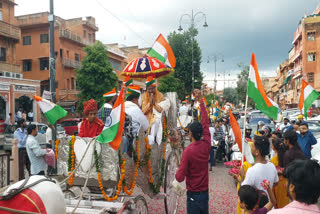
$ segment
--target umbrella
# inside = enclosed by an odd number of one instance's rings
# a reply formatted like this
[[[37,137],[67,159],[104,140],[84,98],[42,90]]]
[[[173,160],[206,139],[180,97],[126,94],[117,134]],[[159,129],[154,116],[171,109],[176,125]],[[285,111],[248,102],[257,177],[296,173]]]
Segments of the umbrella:
[[[174,71],[175,70],[165,65],[160,61],[154,57],[144,56],[145,57],[138,58],[134,60],[129,63],[121,74],[121,76],[129,76],[134,79],[139,79],[146,78],[149,76],[151,76],[155,78],[158,78],[168,74]]]

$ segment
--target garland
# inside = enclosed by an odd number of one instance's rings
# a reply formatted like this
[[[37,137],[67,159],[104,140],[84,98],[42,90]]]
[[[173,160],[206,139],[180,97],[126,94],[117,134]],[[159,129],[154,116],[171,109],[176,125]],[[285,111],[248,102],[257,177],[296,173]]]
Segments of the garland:
[[[131,195],[132,194],[135,187],[137,175],[138,175],[138,171],[140,162],[139,147],[139,139],[137,139],[136,144],[136,151],[134,153],[134,159],[136,164],[135,169],[133,181],[131,185],[130,191],[129,189],[128,191],[125,180],[124,178],[123,182],[123,188],[125,192],[129,195]]]
[[[72,139],[69,142],[69,150],[68,167],[68,171],[69,171],[68,175],[70,176],[73,171],[74,171],[75,167],[75,156],[74,149],[75,137],[76,136],[72,135]],[[73,175],[68,179],[68,183],[71,187],[73,185],[74,179],[74,175],[75,177],[74,172]]]
[[[58,160],[58,149],[60,141],[58,138],[55,143],[55,150],[56,160]]]
[[[119,150],[119,155],[120,173],[121,171],[120,179],[118,182],[118,186],[116,194],[114,197],[108,197],[105,192],[104,189],[101,177],[101,172],[100,167],[98,161],[98,155],[96,150],[95,149],[94,155],[95,159],[95,163],[97,174],[99,185],[99,187],[103,196],[105,200],[109,201],[113,201],[117,199],[120,193],[122,188],[123,182],[125,179],[125,159],[122,159],[120,152]]]
[[[164,117],[163,124],[163,134],[162,138],[163,146],[163,155],[161,163],[161,173],[159,181],[157,184],[154,184],[151,168],[151,162],[150,158],[151,152],[151,146],[149,145],[148,138],[146,138],[146,154],[148,166],[149,176],[149,183],[153,192],[157,194],[158,193],[160,192],[160,188],[162,185],[164,176],[165,164],[165,160],[166,144],[168,132],[168,127],[166,119],[166,117]]]

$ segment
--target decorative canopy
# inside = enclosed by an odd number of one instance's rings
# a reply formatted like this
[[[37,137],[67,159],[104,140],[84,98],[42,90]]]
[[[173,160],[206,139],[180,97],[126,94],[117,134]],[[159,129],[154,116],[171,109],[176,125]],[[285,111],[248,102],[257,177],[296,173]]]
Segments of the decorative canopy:
[[[141,79],[146,78],[149,76],[153,76],[151,77],[158,78],[164,76],[174,71],[175,70],[169,67],[168,67],[161,62],[157,59],[153,57],[146,56],[144,57],[138,58],[134,60],[129,63],[121,74],[121,76],[129,76],[134,79]]]

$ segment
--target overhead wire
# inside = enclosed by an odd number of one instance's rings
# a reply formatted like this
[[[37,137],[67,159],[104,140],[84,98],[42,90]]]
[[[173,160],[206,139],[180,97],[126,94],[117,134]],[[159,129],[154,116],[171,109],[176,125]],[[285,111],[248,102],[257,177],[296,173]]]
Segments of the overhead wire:
[[[97,0],[96,1],[101,7],[102,8],[112,16],[116,19],[122,24],[126,27],[132,32],[139,38],[145,42],[148,46],[152,46],[150,45],[154,43],[148,41],[138,33],[132,28],[131,27],[131,26],[123,21],[116,15],[111,11],[106,8],[102,3]]]

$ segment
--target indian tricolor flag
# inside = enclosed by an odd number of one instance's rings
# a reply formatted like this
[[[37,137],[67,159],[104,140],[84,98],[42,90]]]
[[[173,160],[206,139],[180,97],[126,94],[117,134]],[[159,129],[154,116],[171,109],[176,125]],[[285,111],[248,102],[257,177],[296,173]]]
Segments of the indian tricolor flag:
[[[44,114],[50,124],[52,125],[56,123],[56,121],[66,116],[68,112],[61,107],[53,103],[48,100],[44,99],[43,98],[38,96],[34,96],[34,99],[39,106],[41,110]]]
[[[256,108],[263,112],[266,115],[276,120],[277,120],[278,112],[278,105],[269,98],[267,96],[265,91],[261,80],[259,75],[258,68],[255,55],[252,52],[251,61],[249,75],[247,89],[247,93],[248,97],[252,98],[256,106]]]
[[[304,80],[302,80],[302,87],[299,102],[299,107],[302,113],[305,117],[307,120],[307,112],[308,110],[311,106],[314,101],[319,97],[319,93],[313,88]]]
[[[160,34],[152,47],[148,50],[147,54],[152,57],[156,58],[160,61],[164,63],[168,66],[172,68],[174,68],[176,64],[176,60],[173,52],[169,44],[163,36],[164,35]]]
[[[98,135],[97,141],[101,143],[109,143],[109,144],[113,149],[118,150],[119,147],[121,142],[123,130],[125,119],[125,111],[124,104],[125,98],[124,93],[124,89],[123,86],[118,97],[113,107],[109,117],[106,120],[105,126],[103,130],[99,136]]]

